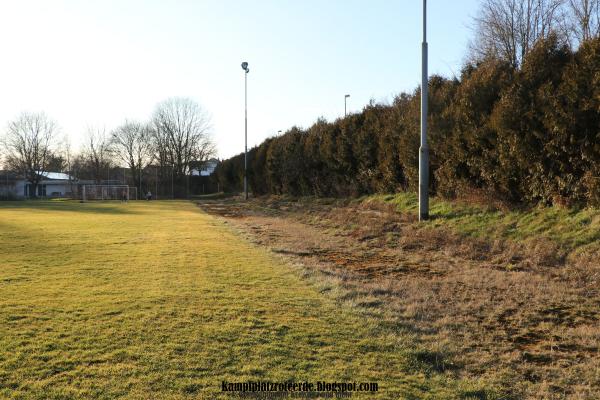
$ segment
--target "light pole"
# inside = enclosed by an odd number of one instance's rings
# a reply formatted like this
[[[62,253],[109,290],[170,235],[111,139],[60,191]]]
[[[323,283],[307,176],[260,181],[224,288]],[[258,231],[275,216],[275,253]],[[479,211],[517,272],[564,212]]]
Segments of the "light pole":
[[[423,31],[422,54],[422,71],[421,94],[421,131],[419,155],[419,221],[429,220],[429,198],[428,194],[429,182],[429,150],[427,142],[427,126],[428,104],[428,46],[426,36],[426,15],[427,9],[426,4],[426,0],[423,0]]]
[[[247,75],[249,71],[248,64],[247,62],[243,62],[241,65],[245,72],[244,77],[245,75],[245,142],[244,165],[244,185],[245,199],[248,200],[247,173]]]
[[[344,114],[346,118],[347,115],[347,98],[351,97],[349,96],[351,95],[347,94],[344,97]]]

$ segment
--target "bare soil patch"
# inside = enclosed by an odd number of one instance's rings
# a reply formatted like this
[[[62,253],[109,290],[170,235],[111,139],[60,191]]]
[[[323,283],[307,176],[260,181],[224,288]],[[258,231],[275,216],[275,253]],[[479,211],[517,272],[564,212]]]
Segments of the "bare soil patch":
[[[200,206],[209,213],[221,216],[257,244],[264,245],[332,282],[332,288],[341,287],[340,300],[349,302],[375,318],[387,329],[409,331],[427,351],[422,354],[423,362],[433,368],[455,374],[481,378],[503,387],[507,398],[587,399],[600,398],[600,256],[591,254],[567,254],[550,241],[541,240],[528,244],[466,237],[446,229],[426,227],[417,224],[414,215],[400,214],[389,205],[338,200],[260,198],[245,202],[234,199],[201,202]]]

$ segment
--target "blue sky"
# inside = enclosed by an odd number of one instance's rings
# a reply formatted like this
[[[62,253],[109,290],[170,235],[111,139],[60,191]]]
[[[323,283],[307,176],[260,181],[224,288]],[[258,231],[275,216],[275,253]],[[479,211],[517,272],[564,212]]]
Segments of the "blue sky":
[[[170,96],[184,96],[194,98],[212,115],[213,137],[223,158],[243,151],[243,71],[240,66],[242,61],[249,61],[249,145],[254,145],[271,136],[294,125],[308,127],[320,116],[332,121],[344,114],[344,94],[349,93],[349,112],[358,111],[371,99],[388,103],[399,91],[413,91],[420,81],[421,2],[404,0],[320,0],[191,1],[177,0],[105,0],[89,1],[5,0],[0,3],[0,102],[0,128],[23,110],[44,111],[59,122],[62,132],[76,148],[84,138],[87,126],[113,128],[126,118],[148,120],[156,103]],[[459,74],[472,33],[469,27],[479,4],[474,0],[445,1],[430,0],[428,26],[430,72],[448,76]]]

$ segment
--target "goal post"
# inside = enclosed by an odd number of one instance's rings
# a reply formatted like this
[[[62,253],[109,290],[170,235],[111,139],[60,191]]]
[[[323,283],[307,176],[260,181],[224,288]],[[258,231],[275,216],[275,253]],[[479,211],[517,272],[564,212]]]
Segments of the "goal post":
[[[82,185],[81,196],[81,201],[104,200],[118,200],[122,201],[137,200],[137,189],[138,188],[126,185]]]

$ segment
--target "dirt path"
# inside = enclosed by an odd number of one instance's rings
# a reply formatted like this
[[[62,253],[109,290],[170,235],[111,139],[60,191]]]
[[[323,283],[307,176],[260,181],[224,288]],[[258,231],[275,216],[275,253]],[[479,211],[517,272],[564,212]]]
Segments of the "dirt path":
[[[580,284],[580,266],[564,265],[550,269],[538,263],[539,255],[534,253],[519,253],[517,244],[494,243],[465,238],[443,230],[417,228],[413,217],[400,215],[385,207],[380,208],[357,203],[316,201],[312,200],[259,199],[246,203],[230,200],[202,203],[201,207],[209,213],[220,216],[254,242],[305,266],[308,271],[316,271],[342,290],[339,298],[414,335],[436,356],[433,364],[438,370],[489,380],[505,388],[505,393],[516,398],[595,398],[600,395],[600,329],[598,325],[600,300],[596,292]]]

